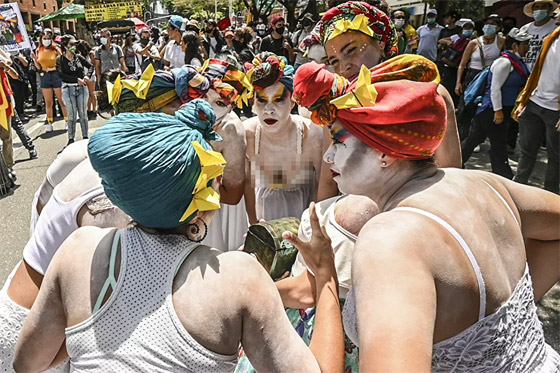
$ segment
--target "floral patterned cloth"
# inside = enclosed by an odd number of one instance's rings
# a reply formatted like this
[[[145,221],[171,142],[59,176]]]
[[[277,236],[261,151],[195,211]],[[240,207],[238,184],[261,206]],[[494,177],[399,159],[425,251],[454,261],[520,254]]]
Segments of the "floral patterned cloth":
[[[290,321],[300,336],[307,345],[311,343],[314,327],[316,311],[315,307],[305,309],[295,309],[287,308],[286,313]],[[358,372],[359,360],[358,349],[350,340],[346,335],[345,337],[345,373],[349,373]],[[237,373],[256,373],[249,360],[242,352],[239,361],[235,371]],[[340,299],[342,308],[344,304],[344,299]]]

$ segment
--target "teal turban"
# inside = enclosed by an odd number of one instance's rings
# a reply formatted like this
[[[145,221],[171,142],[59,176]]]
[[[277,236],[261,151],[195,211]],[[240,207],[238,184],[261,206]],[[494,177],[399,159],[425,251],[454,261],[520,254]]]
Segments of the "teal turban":
[[[195,99],[176,112],[174,116],[161,113],[122,113],[111,119],[102,127],[95,132],[89,141],[88,150],[92,165],[101,178],[107,196],[117,206],[139,223],[149,228],[173,228],[190,221],[197,213],[192,214],[183,222],[179,222],[193,199],[193,192],[201,171],[200,162],[192,142],[197,140],[205,150],[211,150],[208,140],[220,141],[221,137],[213,129],[215,122],[215,115],[210,105],[202,99]]]

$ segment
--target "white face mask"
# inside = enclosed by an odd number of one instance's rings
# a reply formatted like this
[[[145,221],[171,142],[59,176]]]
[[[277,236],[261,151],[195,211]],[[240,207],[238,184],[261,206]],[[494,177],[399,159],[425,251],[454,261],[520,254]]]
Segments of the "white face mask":
[[[394,23],[396,27],[401,28],[404,26],[405,22],[405,20],[403,19],[397,19],[393,21],[395,22]]]
[[[42,39],[42,44],[47,47],[48,47],[52,44],[52,40],[50,39]]]
[[[100,38],[100,42],[102,45],[106,45],[108,43],[108,39],[104,37],[102,37]]]

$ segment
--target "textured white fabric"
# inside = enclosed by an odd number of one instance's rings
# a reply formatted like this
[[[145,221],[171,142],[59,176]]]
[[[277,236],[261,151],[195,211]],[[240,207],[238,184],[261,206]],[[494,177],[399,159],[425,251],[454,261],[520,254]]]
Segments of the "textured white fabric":
[[[103,186],[100,184],[90,189],[71,201],[67,202],[61,201],[57,194],[58,189],[56,187],[51,197],[43,209],[35,227],[34,232],[24,249],[23,256],[24,260],[35,270],[42,275],[44,275],[52,258],[60,246],[68,237],[72,233],[78,228],[77,217],[79,211],[87,201],[104,193]]]
[[[557,38],[551,45],[544,62],[537,87],[530,99],[532,101],[541,107],[555,111],[559,111],[560,77],[560,38]]]
[[[542,48],[543,39],[551,33],[553,32],[556,27],[556,20],[552,17],[548,22],[541,26],[536,26],[534,22],[531,22],[521,27],[521,31],[528,33],[533,36],[529,43],[529,50],[523,60],[526,64],[529,70],[531,72]]]
[[[179,68],[185,64],[185,53],[183,50],[181,45],[176,43],[173,39],[167,45],[165,50],[163,60],[170,62],[170,68]]]
[[[176,269],[183,261],[198,245],[179,235],[151,235],[137,228],[130,228],[121,233],[121,268],[116,289],[100,310],[84,322],[66,329],[66,343],[73,371],[91,372],[232,372],[235,368],[238,355],[226,356],[209,351],[194,340],[182,325],[175,312],[172,300],[172,287]]]
[[[485,372],[521,372],[526,373],[537,372],[544,373],[560,371],[560,356],[546,344],[541,324],[537,315],[537,310],[534,300],[532,281],[526,264],[524,274],[518,283],[511,296],[496,312],[481,319],[457,335],[434,345],[432,355],[432,372],[466,372],[470,373]],[[344,329],[346,334],[354,344],[358,345],[358,330],[354,294],[351,289],[347,296],[343,312]]]
[[[244,199],[243,196],[237,205],[233,205],[221,204],[220,209],[216,212],[208,229],[208,234],[202,244],[215,248],[224,252],[237,250],[243,244],[245,235],[249,226]]]
[[[491,66],[494,61],[499,57],[501,51],[498,45],[498,36],[496,36],[494,42],[488,45],[483,43],[483,37],[477,38],[482,45],[483,49],[485,68]],[[480,50],[479,51],[480,46],[477,47],[472,53],[469,65],[469,69],[481,70],[483,69]]]

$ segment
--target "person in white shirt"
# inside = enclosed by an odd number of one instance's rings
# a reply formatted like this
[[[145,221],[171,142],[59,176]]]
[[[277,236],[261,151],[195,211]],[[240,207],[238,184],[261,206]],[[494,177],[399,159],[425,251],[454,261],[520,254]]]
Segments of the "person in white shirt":
[[[185,53],[181,45],[182,39],[182,32],[184,29],[186,24],[186,20],[180,16],[173,15],[168,22],[168,28],[167,28],[170,41],[167,44],[163,58],[164,66],[168,69],[178,68],[184,65]]]
[[[525,15],[534,19],[535,20],[521,27],[521,31],[523,31],[534,36],[530,42],[530,48],[524,60],[524,61],[531,72],[542,47],[543,38],[547,36],[556,28],[555,21],[552,17],[553,13],[558,7],[558,3],[551,0],[537,0],[525,5],[523,10]]]

